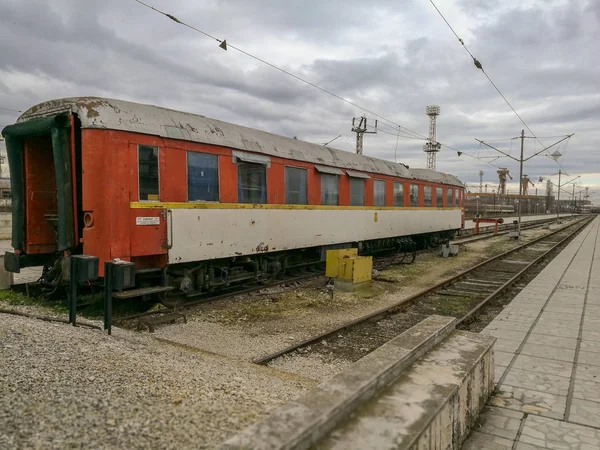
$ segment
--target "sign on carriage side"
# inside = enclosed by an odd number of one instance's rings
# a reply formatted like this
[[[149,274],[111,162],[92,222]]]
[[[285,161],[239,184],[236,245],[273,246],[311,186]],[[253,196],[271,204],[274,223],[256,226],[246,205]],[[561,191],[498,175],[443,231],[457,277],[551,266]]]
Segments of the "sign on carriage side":
[[[159,225],[160,223],[160,217],[136,217],[136,225],[140,226]]]

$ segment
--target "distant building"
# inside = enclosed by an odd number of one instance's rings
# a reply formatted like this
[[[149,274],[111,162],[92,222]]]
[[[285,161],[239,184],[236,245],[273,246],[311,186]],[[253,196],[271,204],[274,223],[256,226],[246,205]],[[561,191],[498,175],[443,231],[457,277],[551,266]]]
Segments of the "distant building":
[[[467,193],[465,204],[465,212],[467,217],[472,216],[478,213],[485,217],[513,215],[517,213],[518,209],[519,198],[519,194],[509,194],[501,195],[494,193]],[[553,212],[554,204],[554,196],[538,195],[524,195],[521,211],[523,215],[543,214],[547,212]]]
[[[4,178],[0,178],[0,198],[3,199],[10,199],[11,197],[11,192],[10,179]]]
[[[0,136],[0,178],[8,178],[10,177],[9,173],[8,164],[7,152],[6,151],[5,141]]]
[[[9,174],[8,161],[5,144],[4,140],[0,140],[0,209],[4,207],[10,207],[11,190]]]

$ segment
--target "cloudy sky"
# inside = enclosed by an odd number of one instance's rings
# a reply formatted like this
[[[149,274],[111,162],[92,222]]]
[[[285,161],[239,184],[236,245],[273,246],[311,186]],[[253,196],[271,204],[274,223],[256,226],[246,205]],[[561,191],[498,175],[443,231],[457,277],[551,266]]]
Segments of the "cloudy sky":
[[[12,124],[19,114],[5,109],[23,110],[41,101],[68,96],[104,96],[170,107],[321,144],[342,134],[331,146],[353,152],[355,136],[350,130],[352,117],[359,117],[363,112],[231,49],[225,53],[216,42],[151,11],[132,0],[1,0],[0,5],[0,109],[0,125]],[[486,157],[498,155],[481,147],[474,138],[488,140],[493,145],[516,156],[520,142],[509,139],[519,135],[524,126],[489,83],[427,0],[303,0],[146,0],[150,4],[173,15],[195,27],[296,74],[420,134],[429,134],[425,105],[440,104],[438,170],[453,173],[469,184],[478,184],[479,171],[484,170],[484,182],[496,187],[496,166],[505,166],[518,178],[518,164],[506,158],[491,162]],[[591,186],[595,203],[600,203],[600,57],[600,1],[594,0],[438,0],[436,4],[542,143],[548,146],[566,134],[576,135],[560,147],[562,168],[572,175],[581,175],[582,185]],[[381,133],[366,135],[364,154],[424,167],[423,140],[396,138],[393,128],[380,125]],[[534,178],[555,174],[561,166],[549,158],[540,156],[526,163],[524,172]],[[526,157],[543,148],[534,138],[525,141]],[[446,145],[473,155],[460,157]]]

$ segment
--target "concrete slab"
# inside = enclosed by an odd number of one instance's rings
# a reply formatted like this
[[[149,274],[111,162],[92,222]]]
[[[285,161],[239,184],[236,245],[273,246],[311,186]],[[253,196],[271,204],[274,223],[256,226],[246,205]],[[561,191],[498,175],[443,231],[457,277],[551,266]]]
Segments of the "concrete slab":
[[[499,391],[491,398],[490,404],[494,406],[499,406],[530,414],[538,414],[546,417],[562,419],[565,411],[567,397],[555,394],[505,385],[503,384]]]
[[[534,445],[538,448],[551,449],[596,449],[600,448],[600,431],[591,428],[579,426],[575,424],[533,416],[528,416],[521,433],[520,441],[524,443]],[[516,447],[519,448],[528,448],[526,447]]]
[[[562,377],[548,374],[544,374],[531,371],[521,370],[512,368],[507,374],[501,386],[508,386],[542,392],[546,392],[566,397],[569,393],[570,379],[566,377]]]
[[[568,421],[580,424],[587,425],[594,427],[598,427],[598,423],[600,419],[600,403],[588,400],[573,398],[571,406],[570,413],[568,417]]]
[[[513,446],[513,441],[509,439],[504,438],[479,432],[474,432],[461,448],[464,450],[480,450],[484,449],[489,450],[512,450]]]
[[[575,349],[568,349],[556,347],[540,344],[526,343],[523,347],[520,352],[521,355],[533,356],[543,358],[563,361],[573,363],[575,360]]]
[[[571,376],[573,369],[573,363],[557,360],[519,354],[514,361],[510,369],[525,370],[540,373],[560,376],[568,378]]]
[[[477,431],[478,433],[482,433],[506,439],[510,439],[511,443],[517,436],[524,414],[513,410],[502,408],[486,406],[483,410]],[[484,448],[483,446],[479,448]]]

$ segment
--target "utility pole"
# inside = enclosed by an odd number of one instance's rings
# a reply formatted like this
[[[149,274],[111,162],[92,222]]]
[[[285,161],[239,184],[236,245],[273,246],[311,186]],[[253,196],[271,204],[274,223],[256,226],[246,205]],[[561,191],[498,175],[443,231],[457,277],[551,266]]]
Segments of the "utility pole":
[[[352,129],[351,131],[357,133],[356,146],[356,153],[363,155],[363,136],[365,133],[370,134],[375,134],[377,131],[377,119],[375,122],[375,131],[367,131],[367,117],[361,116],[357,127],[355,124],[356,118],[353,117],[352,124]]]
[[[572,197],[572,215],[574,215],[575,211],[576,204],[575,197],[575,183],[573,184]]]
[[[560,201],[561,181],[561,177],[562,171],[560,168],[558,173],[559,175],[558,188],[558,192],[557,197],[558,195],[557,202],[557,222],[561,221],[560,220],[559,218],[560,212]]]
[[[522,130],[521,137],[521,147],[520,158],[519,163],[520,161],[519,187],[520,185],[519,192],[518,217],[518,235],[520,239],[521,227],[521,210],[522,206],[523,182],[522,183],[523,176],[523,163],[524,147],[524,143],[525,135],[524,130]]]
[[[546,147],[530,156],[524,159],[524,140],[526,137],[523,129],[521,135],[514,139],[521,138],[521,147],[520,158],[518,159],[505,152],[494,147],[481,140],[475,139],[482,144],[500,153],[509,158],[519,162],[520,167],[519,180],[519,191],[518,214],[518,226],[516,239],[520,239],[521,223],[521,212],[523,185],[522,181],[523,177],[523,163],[531,159],[552,147],[573,136],[574,134],[568,135],[551,145]],[[500,170],[498,172],[500,175]]]
[[[480,181],[479,192],[482,193],[483,193],[483,177],[484,173],[483,170],[480,170],[479,173]]]

